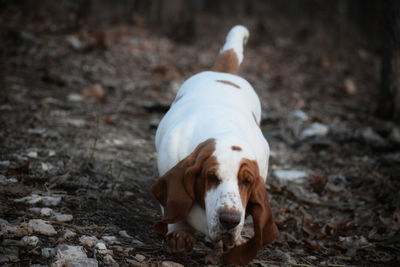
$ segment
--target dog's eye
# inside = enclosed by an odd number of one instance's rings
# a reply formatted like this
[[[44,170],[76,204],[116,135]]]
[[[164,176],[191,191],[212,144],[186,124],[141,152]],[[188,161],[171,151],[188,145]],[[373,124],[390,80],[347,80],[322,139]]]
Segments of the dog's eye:
[[[244,179],[241,183],[242,186],[248,186],[250,183],[251,182],[247,179]]]
[[[213,184],[217,184],[217,186],[220,182],[220,180],[215,174],[211,174],[209,175],[208,176],[208,181]]]

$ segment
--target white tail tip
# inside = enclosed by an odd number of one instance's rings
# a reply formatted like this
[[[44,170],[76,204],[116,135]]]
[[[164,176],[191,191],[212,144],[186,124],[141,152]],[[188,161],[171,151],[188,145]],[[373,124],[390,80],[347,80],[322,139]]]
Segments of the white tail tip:
[[[241,25],[235,25],[229,32],[226,38],[226,41],[223,47],[220,52],[221,53],[227,50],[232,49],[236,52],[238,59],[238,64],[242,64],[241,63],[243,59],[243,52],[244,46],[247,42],[249,37],[249,32],[247,28]]]

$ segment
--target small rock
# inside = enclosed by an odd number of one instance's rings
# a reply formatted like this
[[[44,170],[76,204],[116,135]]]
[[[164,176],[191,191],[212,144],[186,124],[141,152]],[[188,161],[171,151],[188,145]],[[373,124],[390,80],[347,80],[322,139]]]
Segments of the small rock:
[[[18,226],[11,225],[7,224],[2,224],[1,226],[1,230],[5,236],[12,237],[21,237],[29,235],[31,235],[33,232],[32,228],[26,223],[23,223]]]
[[[39,240],[40,239],[36,236],[24,236],[21,241],[26,245],[29,246],[36,246],[38,244]]]
[[[80,39],[76,36],[74,35],[70,35],[66,37],[66,42],[75,50],[80,51],[84,49],[84,45]]]
[[[7,180],[8,183],[12,183],[13,184],[18,183],[18,179],[16,177],[12,177],[8,179]]]
[[[145,256],[140,254],[136,254],[135,257],[135,259],[139,261],[139,262],[143,262],[146,258]]]
[[[184,265],[171,261],[163,261],[161,264],[162,267],[184,267]]]
[[[72,126],[79,127],[77,128],[82,127],[86,124],[86,121],[83,119],[79,119],[69,118],[65,120],[66,123]]]
[[[346,90],[346,92],[350,95],[354,95],[357,91],[357,87],[353,79],[349,78],[346,78],[344,81],[344,86]]]
[[[96,237],[92,236],[88,236],[84,235],[79,238],[80,244],[87,247],[94,247],[99,241]]]
[[[80,94],[74,93],[72,93],[67,96],[68,101],[73,102],[82,102],[83,98],[84,97]]]
[[[46,162],[42,162],[41,164],[42,170],[46,172],[54,168],[55,167],[51,164]]]
[[[42,197],[42,204],[46,206],[57,206],[61,201],[62,197],[60,196],[45,196],[47,197]]]
[[[3,160],[5,161],[0,161],[0,166],[3,167],[8,167],[10,165],[10,161],[8,160]]]
[[[117,243],[117,238],[114,236],[103,236],[102,239],[108,244],[113,244]]]
[[[62,259],[58,260],[52,264],[51,263],[51,267],[98,267],[98,263],[96,259],[92,258],[86,258],[84,259],[66,260]]]
[[[74,232],[68,229],[67,229],[64,234],[63,237],[63,238],[68,239],[76,236],[77,234]]]
[[[57,248],[57,259],[58,259],[54,264],[53,262],[52,266],[56,266],[65,267],[65,266],[72,267],[79,267],[83,266],[88,267],[97,267],[98,263],[96,259],[91,258],[87,258],[87,256],[82,246],[59,245]]]
[[[0,175],[0,185],[3,186],[7,185],[8,183],[7,177],[3,175]]]
[[[320,123],[314,122],[316,123],[313,123],[307,128],[302,131],[301,136],[300,134],[301,139],[305,139],[310,137],[319,136],[326,136],[328,132],[329,127],[325,125]]]
[[[103,259],[105,264],[109,265],[111,267],[118,267],[119,265],[113,258],[111,255],[105,255]]]
[[[8,221],[6,219],[0,218],[0,225],[3,224],[8,224]]]
[[[367,144],[369,144],[374,147],[379,147],[384,146],[386,145],[386,141],[379,135],[370,127],[368,127],[362,132],[362,136],[364,140]]]
[[[34,159],[38,157],[38,155],[37,151],[31,151],[27,153],[27,156],[30,158],[34,158]]]
[[[295,170],[274,170],[273,173],[275,177],[282,181],[293,181],[299,183],[301,183],[303,179],[304,178],[308,176],[308,175],[305,171]]]
[[[119,231],[119,235],[123,236],[121,237],[130,238],[134,238],[128,234],[126,230],[121,230],[123,231]]]
[[[42,257],[47,258],[49,258],[55,256],[57,251],[56,248],[43,248],[42,247],[41,252]]]
[[[0,246],[0,264],[3,263],[12,262],[16,262],[20,261],[19,256],[19,251],[17,247],[6,247]]]
[[[95,247],[100,250],[106,250],[107,249],[106,245],[102,242],[98,242]]]
[[[140,247],[144,247],[145,245],[142,241],[135,239],[134,240],[133,238],[132,243]]]
[[[48,152],[48,156],[51,157],[55,156],[56,154],[57,153],[53,150],[49,150]]]
[[[54,213],[53,209],[49,208],[43,208],[41,209],[40,210],[40,214],[41,216],[45,216],[47,217],[53,214],[54,214]]]
[[[394,127],[391,132],[389,136],[389,139],[393,142],[399,144],[400,144],[400,127]]]
[[[39,219],[33,219],[29,221],[29,225],[33,230],[34,232],[45,235],[49,236],[53,236],[57,234],[57,233],[51,224],[50,224],[46,221]]]
[[[59,222],[69,222],[73,220],[73,216],[69,214],[57,214],[52,218],[55,220]]]
[[[32,194],[32,195],[17,199],[14,199],[15,202],[23,202],[34,205],[37,204],[41,203],[45,206],[57,206],[61,201],[62,197],[60,196],[41,196],[37,194]]]

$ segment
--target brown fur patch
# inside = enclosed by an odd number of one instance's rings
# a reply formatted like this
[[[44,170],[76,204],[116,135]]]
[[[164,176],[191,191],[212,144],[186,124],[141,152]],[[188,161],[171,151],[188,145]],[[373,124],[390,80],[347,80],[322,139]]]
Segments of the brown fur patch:
[[[233,49],[230,49],[225,51],[219,55],[215,64],[212,70],[218,72],[223,72],[227,73],[236,74],[238,73],[239,65],[239,61],[237,55]]]
[[[218,82],[230,85],[236,88],[240,89],[241,87],[238,85],[232,82],[225,80],[216,80],[216,82]]]
[[[239,146],[237,146],[233,145],[232,147],[231,145],[231,149],[234,151],[240,151],[243,149]]]
[[[215,149],[215,139],[208,139],[198,145],[194,151],[188,156],[177,164],[157,180],[152,186],[152,192],[156,198],[164,208],[164,215],[163,219],[156,222],[153,228],[160,238],[165,238],[168,230],[168,225],[179,221],[185,218],[190,211],[194,201],[199,197],[201,198],[204,204],[204,193],[200,191],[200,196],[197,188],[204,166],[209,164],[211,155]]]

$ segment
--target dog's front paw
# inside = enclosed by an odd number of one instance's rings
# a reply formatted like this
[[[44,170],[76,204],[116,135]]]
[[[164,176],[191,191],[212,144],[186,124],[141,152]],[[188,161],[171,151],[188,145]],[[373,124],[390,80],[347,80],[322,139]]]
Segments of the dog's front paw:
[[[178,254],[186,254],[191,252],[196,241],[195,238],[186,232],[182,231],[177,231],[179,232],[173,232],[167,235],[165,240],[168,248],[171,253]]]

